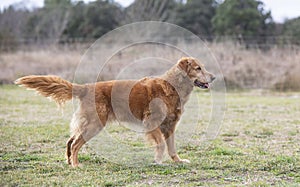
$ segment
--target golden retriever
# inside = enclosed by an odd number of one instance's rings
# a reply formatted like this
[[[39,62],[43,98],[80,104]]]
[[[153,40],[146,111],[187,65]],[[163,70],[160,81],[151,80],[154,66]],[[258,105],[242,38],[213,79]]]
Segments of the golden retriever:
[[[60,105],[73,98],[78,98],[80,102],[77,112],[75,112],[71,122],[71,136],[67,142],[66,155],[67,163],[74,167],[78,166],[78,152],[83,145],[102,130],[108,121],[115,119],[122,121],[139,124],[149,139],[155,143],[155,162],[161,165],[166,143],[169,156],[176,162],[185,162],[189,163],[189,160],[180,158],[176,152],[174,140],[174,134],[176,125],[179,120],[184,108],[183,108],[195,86],[205,89],[209,88],[209,84],[215,79],[215,76],[207,71],[202,63],[196,59],[191,57],[185,57],[180,59],[174,66],[162,75],[158,77],[148,77],[138,80],[117,80],[93,83],[83,85],[73,84],[56,76],[26,76],[18,79],[14,83],[32,89],[34,89],[43,96],[51,98]]]

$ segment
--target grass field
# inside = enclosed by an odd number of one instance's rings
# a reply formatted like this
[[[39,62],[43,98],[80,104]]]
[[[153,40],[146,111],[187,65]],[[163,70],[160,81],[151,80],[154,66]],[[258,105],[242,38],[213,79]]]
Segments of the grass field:
[[[278,93],[257,91],[228,93],[226,100],[226,112],[219,136],[211,142],[202,144],[197,140],[197,136],[186,137],[184,141],[179,142],[178,150],[180,157],[191,159],[191,164],[175,164],[168,159],[163,166],[153,165],[150,161],[140,162],[134,166],[112,162],[96,153],[90,143],[81,150],[79,159],[82,164],[80,168],[73,169],[66,164],[64,156],[65,148],[65,143],[69,135],[69,121],[73,111],[71,103],[67,104],[64,110],[64,114],[57,110],[55,104],[40,96],[35,96],[33,92],[13,86],[0,86],[0,171],[1,175],[0,186],[92,186],[187,186],[210,186],[225,185],[234,186],[238,185],[265,186],[273,185],[282,186],[300,186],[300,93]],[[208,123],[210,111],[210,97],[209,92],[196,92],[203,107],[202,120],[199,121],[199,136],[201,132],[201,127]],[[113,132],[117,134],[126,134],[126,130],[116,127]],[[131,140],[132,146],[139,146],[144,144],[137,139]],[[181,126],[192,121],[183,120]],[[130,139],[130,133],[126,136]]]

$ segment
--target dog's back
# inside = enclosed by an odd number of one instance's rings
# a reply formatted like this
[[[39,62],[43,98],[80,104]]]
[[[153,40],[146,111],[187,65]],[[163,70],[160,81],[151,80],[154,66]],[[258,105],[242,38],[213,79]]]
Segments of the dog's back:
[[[141,124],[152,115],[153,120],[155,115],[162,123],[162,118],[167,116],[168,114],[173,113],[180,112],[180,99],[174,87],[164,80],[160,78],[144,78],[140,80],[120,80],[100,82],[87,85],[87,92],[84,97],[80,97],[81,107],[87,114],[94,110],[98,115],[102,124],[104,125],[111,119],[115,119],[122,122],[128,122],[137,124]]]

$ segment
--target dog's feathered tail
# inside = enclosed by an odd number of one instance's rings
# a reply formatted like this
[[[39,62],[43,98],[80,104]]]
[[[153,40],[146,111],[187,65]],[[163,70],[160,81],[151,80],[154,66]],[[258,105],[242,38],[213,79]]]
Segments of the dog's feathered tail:
[[[87,88],[83,85],[73,84],[57,76],[43,76],[31,75],[29,76],[21,77],[15,81],[15,84],[31,89],[33,89],[43,96],[53,99],[60,107],[64,105],[65,102],[69,100],[73,97],[80,97],[84,96],[87,90]]]

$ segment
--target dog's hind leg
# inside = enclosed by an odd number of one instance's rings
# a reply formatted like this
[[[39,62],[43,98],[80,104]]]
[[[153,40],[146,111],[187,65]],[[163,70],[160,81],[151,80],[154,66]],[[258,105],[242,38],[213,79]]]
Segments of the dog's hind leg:
[[[102,130],[106,123],[108,119],[108,112],[103,109],[107,109],[105,105],[98,105],[97,104],[98,108],[102,109],[101,111],[97,112],[93,110],[84,110],[82,109],[77,111],[74,115],[71,122],[71,133],[74,137],[72,141],[72,138],[67,142],[71,144],[70,149],[71,154],[70,155],[71,164],[73,167],[77,167],[79,163],[78,158],[78,153],[81,147],[92,138],[95,136]],[[88,108],[86,106],[82,108]]]
[[[86,142],[83,137],[82,135],[78,135],[80,136],[76,137],[71,145],[71,164],[73,167],[77,167],[79,163],[78,158],[78,153],[80,149]]]
[[[98,117],[98,115],[93,116],[89,116],[88,118],[84,115],[77,117],[77,120],[75,119],[75,129],[73,130],[74,138],[71,144],[71,157],[70,155],[71,160],[71,164],[73,167],[77,167],[79,163],[78,158],[78,153],[81,147],[92,138],[98,134],[103,128],[105,125],[107,118],[107,116],[108,115],[104,114]]]
[[[78,153],[81,147],[92,138],[100,132],[103,128],[103,127],[101,124],[97,123],[91,123],[87,124],[86,128],[84,128],[82,132],[76,136],[71,145],[71,164],[73,167],[77,167],[79,163],[78,158]]]
[[[79,163],[78,158],[78,153],[81,147],[87,142],[83,136],[81,135],[80,135],[75,138],[71,146],[71,163],[73,167],[77,167]]]
[[[73,136],[69,138],[66,144],[67,148],[66,146],[66,159],[68,164],[71,164],[71,157],[70,159],[71,155],[71,146],[75,138],[75,136]]]

